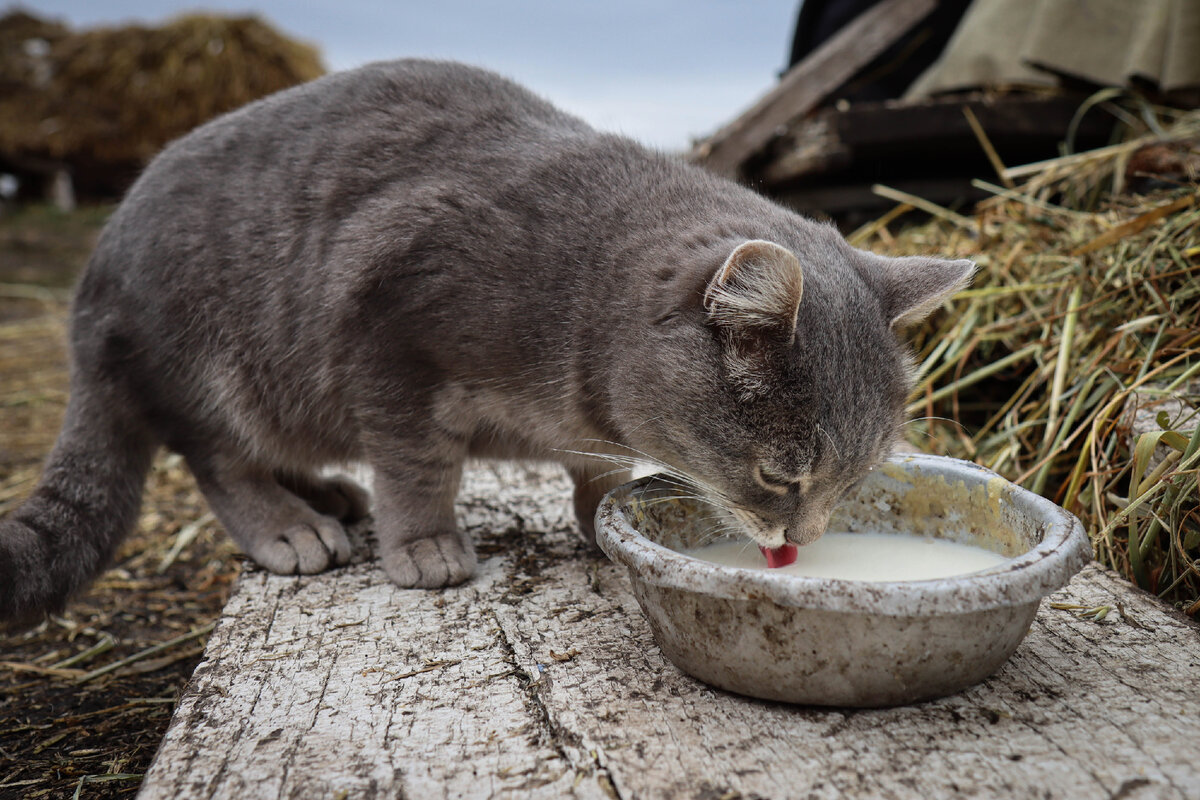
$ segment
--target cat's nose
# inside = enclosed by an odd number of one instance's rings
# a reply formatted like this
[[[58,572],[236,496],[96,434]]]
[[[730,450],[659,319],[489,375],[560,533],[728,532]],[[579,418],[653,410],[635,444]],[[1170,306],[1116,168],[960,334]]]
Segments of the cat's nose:
[[[785,532],[785,539],[789,542],[801,546],[809,544],[817,540],[825,532],[828,522],[828,516],[821,514],[819,515],[808,515],[794,519],[787,526]]]

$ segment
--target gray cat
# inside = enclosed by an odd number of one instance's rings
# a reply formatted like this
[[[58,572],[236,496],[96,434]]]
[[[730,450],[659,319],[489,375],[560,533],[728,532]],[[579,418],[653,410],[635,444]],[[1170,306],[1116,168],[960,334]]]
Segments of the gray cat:
[[[802,218],[733,183],[590,127],[495,74],[451,63],[408,60],[370,65],[291,89],[219,118],[170,145],[149,166],[110,220],[79,284],[71,325],[71,394],[63,429],[32,497],[0,525],[0,618],[27,618],[61,605],[102,570],[137,517],[145,475],[160,444],[183,455],[216,517],[252,559],[275,573],[313,573],[347,561],[351,551],[342,523],[367,514],[367,494],[355,485],[318,476],[325,466],[362,461],[373,467],[373,517],[383,569],[401,587],[439,587],[467,580],[477,559],[451,513],[464,459],[477,456],[558,459],[573,477],[575,512],[587,535],[601,495],[626,478],[630,458],[652,458],[720,507],[762,547],[809,543],[821,534],[834,501],[891,448],[910,383],[898,330],[928,313],[968,280],[973,264],[918,257],[890,259],[854,249],[830,226]]]

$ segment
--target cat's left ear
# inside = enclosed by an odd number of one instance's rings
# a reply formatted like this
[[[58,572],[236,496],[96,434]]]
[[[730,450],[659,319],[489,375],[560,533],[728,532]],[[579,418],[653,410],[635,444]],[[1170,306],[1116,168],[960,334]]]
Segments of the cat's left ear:
[[[920,256],[894,258],[877,257],[880,271],[879,293],[885,315],[893,329],[900,330],[921,321],[941,305],[947,298],[967,285],[976,270],[976,264],[969,260],[946,260]]]
[[[780,245],[764,240],[750,240],[736,247],[710,280],[703,297],[709,324],[719,331],[726,375],[744,401],[768,392],[772,382],[770,364],[773,356],[790,348],[795,336],[798,310],[803,293],[803,272],[796,255]]]

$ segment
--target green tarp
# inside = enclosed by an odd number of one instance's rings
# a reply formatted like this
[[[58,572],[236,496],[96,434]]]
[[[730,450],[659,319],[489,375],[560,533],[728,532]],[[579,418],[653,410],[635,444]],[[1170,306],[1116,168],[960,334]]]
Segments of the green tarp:
[[[909,89],[907,98],[927,97],[943,92],[990,86],[1058,86],[1060,76],[1102,86],[1123,86],[1143,81],[1165,92],[1200,87],[1200,0],[975,0],[941,56]]]

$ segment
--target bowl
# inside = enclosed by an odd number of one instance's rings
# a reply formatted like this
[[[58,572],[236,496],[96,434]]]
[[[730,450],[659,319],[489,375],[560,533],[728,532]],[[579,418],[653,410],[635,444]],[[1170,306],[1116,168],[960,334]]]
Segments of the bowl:
[[[678,552],[713,540],[711,507],[675,497],[677,491],[651,476],[619,486],[605,497],[596,515],[598,544],[612,560],[628,568],[634,593],[664,654],[680,669],[711,685],[756,698],[815,705],[880,708],[948,695],[987,678],[1009,658],[1028,631],[1042,598],[1066,584],[1091,558],[1091,546],[1078,520],[1060,507],[973,463],[935,455],[896,455],[875,469],[836,509],[828,530],[930,536],[980,546],[1008,557],[998,565],[979,572],[937,580],[874,582],[806,577],[713,564]]]

